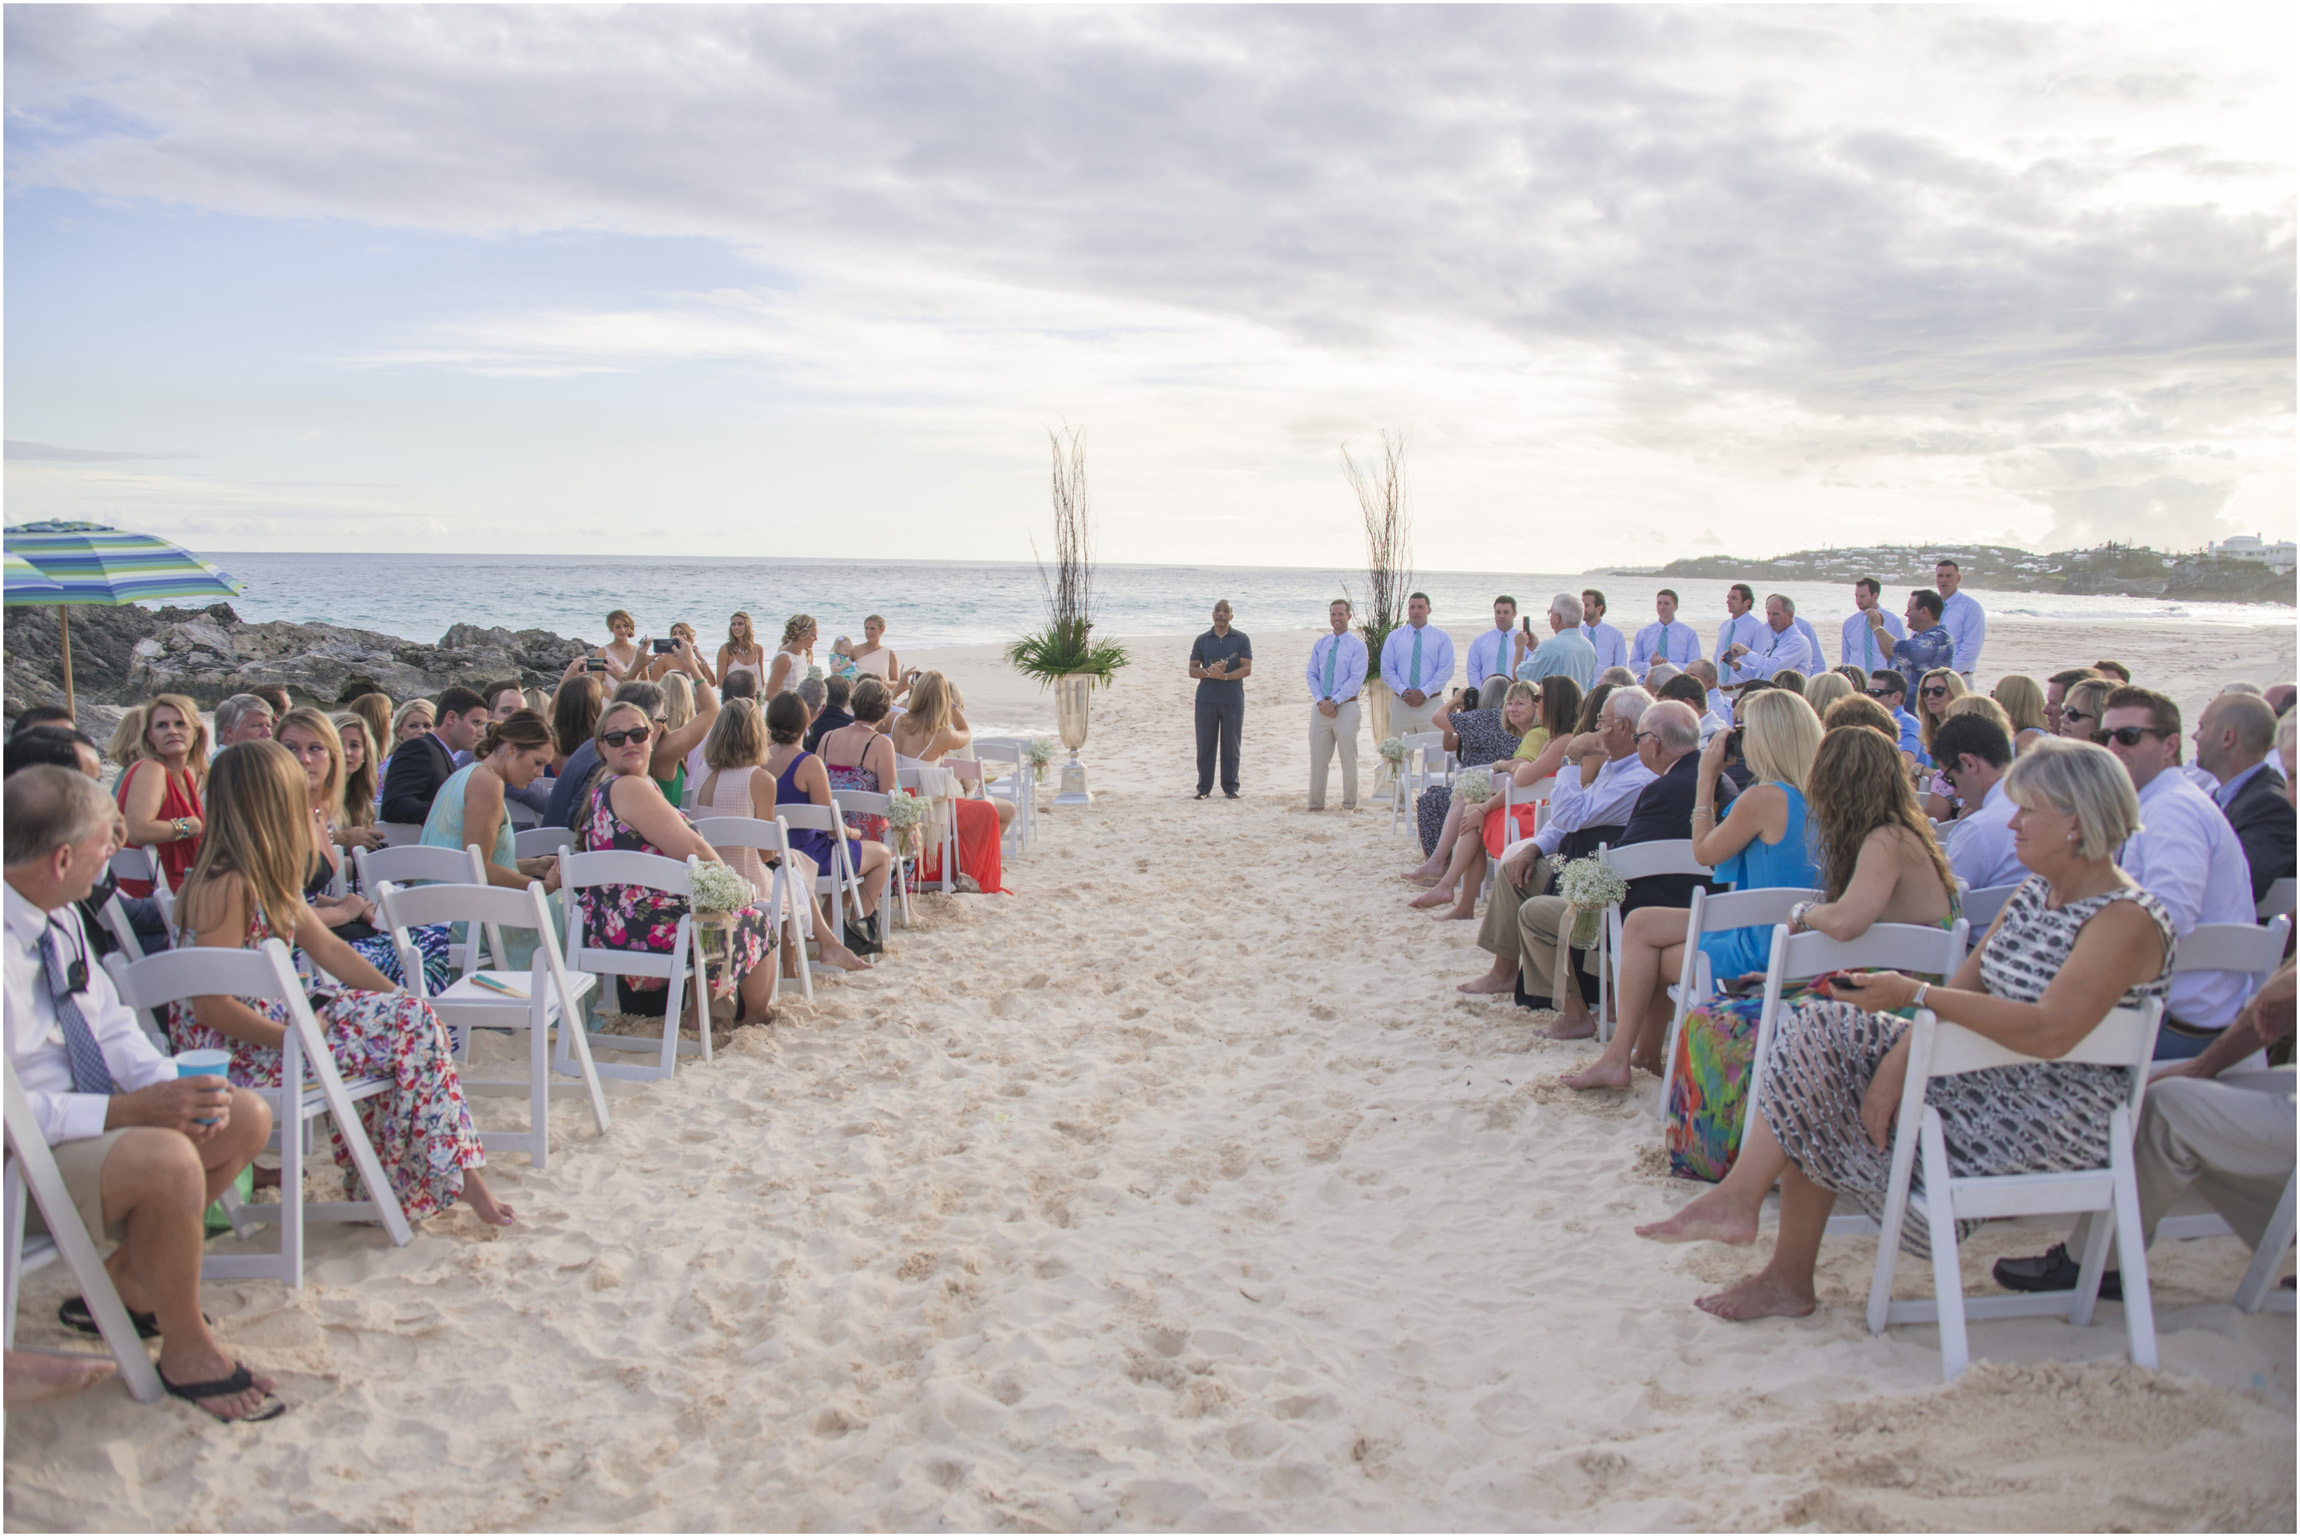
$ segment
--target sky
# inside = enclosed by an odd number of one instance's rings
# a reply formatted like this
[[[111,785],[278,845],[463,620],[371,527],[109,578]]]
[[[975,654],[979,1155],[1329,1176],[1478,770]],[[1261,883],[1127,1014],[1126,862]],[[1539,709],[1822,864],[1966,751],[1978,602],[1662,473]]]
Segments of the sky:
[[[2294,524],[2294,8],[861,8],[10,7],[5,10],[5,484],[8,520],[88,516],[215,550],[459,550],[1012,560],[1049,545],[1048,430],[1083,427],[1103,560],[1249,564],[1347,564],[1361,543],[1340,456],[1406,436],[1416,561],[1426,569],[1570,569],[1707,554],[1957,539],[2063,550],[2114,538],[2183,548],[2244,531],[2291,538]]]

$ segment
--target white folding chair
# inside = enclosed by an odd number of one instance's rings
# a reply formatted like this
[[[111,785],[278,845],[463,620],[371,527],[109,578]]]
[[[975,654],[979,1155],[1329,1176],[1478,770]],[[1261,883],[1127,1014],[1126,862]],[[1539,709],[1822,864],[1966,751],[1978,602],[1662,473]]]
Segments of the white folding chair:
[[[460,1045],[459,1058],[467,1064],[476,1030],[527,1030],[528,1070],[525,1079],[478,1079],[465,1070],[458,1074],[465,1096],[525,1093],[530,1105],[526,1131],[479,1130],[482,1145],[488,1152],[527,1153],[537,1171],[547,1167],[550,1094],[587,1093],[597,1131],[604,1135],[611,1123],[602,1087],[583,1029],[587,1001],[597,988],[596,976],[567,971],[541,882],[531,881],[525,890],[455,884],[403,887],[384,882],[377,904],[402,960],[403,974],[419,981],[411,990],[420,992],[421,959],[407,930],[416,925],[461,923],[474,931],[483,927],[496,943],[503,929],[532,930],[537,941],[529,971],[486,970],[467,973],[428,1000]],[[552,1084],[549,1062],[551,1032],[555,1023],[571,1045],[580,1084]]]
[[[485,857],[477,844],[468,844],[461,850],[419,845],[396,845],[372,852],[360,848],[353,851],[362,890],[373,896],[385,882],[400,887],[437,883],[486,886]],[[459,976],[478,970],[487,958],[500,965],[506,953],[499,934],[468,927],[462,940],[450,945],[450,965]],[[480,949],[483,935],[488,948]],[[410,974],[420,981],[421,971]],[[420,992],[420,986],[411,986],[410,990]]]
[[[849,840],[860,836],[846,827],[835,801],[830,807],[794,802],[779,804],[777,821],[788,831],[811,831],[830,835],[832,846],[831,868],[818,872],[812,895],[829,898],[829,918],[843,940],[847,901],[856,902],[858,915],[861,895],[860,877],[850,863]]]
[[[1691,839],[1657,841],[1614,847],[1601,843],[1596,852],[1599,860],[1627,881],[1666,875],[1689,875],[1706,878],[1714,872],[1693,857]],[[1618,904],[1607,907],[1598,935],[1598,1036],[1609,1041],[1613,1029],[1612,1000],[1620,980],[1615,973],[1621,944],[1622,915]]]
[[[1392,833],[1396,831],[1400,818],[1417,807],[1421,791],[1437,783],[1449,782],[1453,756],[1445,750],[1443,731],[1430,731],[1405,735],[1401,739],[1407,753],[1399,766],[1397,793],[1393,799]]]
[[[2176,942],[2172,974],[2202,971],[2232,971],[2250,974],[2248,992],[2257,992],[2279,966],[2293,923],[2289,917],[2279,916],[2260,924],[2198,924]],[[2226,1235],[2232,1230],[2217,1213],[2206,1211],[2163,1216],[2158,1222],[2158,1239],[2188,1240]]]
[[[1003,740],[978,740],[972,745],[977,759],[983,766],[986,798],[1008,800],[1014,806],[1014,818],[1004,833],[1013,853],[1027,852],[1032,831],[1033,796],[1024,748]]]
[[[2129,1079],[2125,1102],[2112,1112],[2105,1162],[2098,1168],[2035,1174],[1955,1177],[1950,1170],[1941,1117],[1924,1102],[1930,1080],[2035,1061],[1920,1009],[1910,1028],[1910,1055],[1896,1126],[1887,1198],[1866,1317],[1872,1334],[1894,1323],[1937,1323],[1945,1380],[1954,1380],[1968,1365],[1967,1321],[2058,1313],[2079,1327],[2090,1324],[2113,1232],[2117,1244],[2130,1356],[2141,1367],[2157,1367],[2156,1342],[2134,1167],[2133,1129],[2143,1099],[2162,1005],[2153,999],[2142,1007],[2115,1009],[2058,1062],[2120,1067]],[[2054,1215],[2068,1213],[2105,1214],[2110,1220],[2089,1222],[2075,1291],[1966,1298],[1962,1286],[1956,1229],[1958,1220]],[[1936,1296],[1896,1301],[1891,1296],[1900,1236],[1911,1214],[1929,1227]],[[1923,1191],[1911,1188],[1918,1158],[1924,1161]]]
[[[2283,1312],[2294,1312],[2295,1294],[2276,1285],[2285,1253],[2293,1243],[2295,1227],[2295,1181],[2288,1179],[2282,1197],[2234,1297],[2236,1307],[2247,1314],[2259,1313],[2264,1306]]]
[[[139,1402],[156,1402],[163,1389],[148,1353],[125,1309],[69,1194],[11,1062],[0,1061],[5,1070],[3,1131],[9,1156],[4,1176],[6,1234],[5,1307],[5,1345],[13,1350],[21,1278],[61,1258],[74,1277],[131,1396]],[[49,1232],[43,1237],[26,1233],[28,1201],[37,1203]]]
[[[806,960],[805,940],[810,930],[811,901],[796,894],[788,827],[782,819],[768,820],[755,817],[724,816],[700,819],[694,824],[696,833],[716,849],[748,849],[779,860],[769,873],[770,889],[765,904],[770,929],[788,949],[787,954],[797,957],[797,974],[803,998],[813,999],[812,967]],[[779,994],[781,966],[778,959],[774,974],[774,989]]]
[[[1702,935],[1761,925],[1779,929],[1796,902],[1821,900],[1825,893],[1808,888],[1763,888],[1717,894],[1696,886],[1692,897],[1678,981],[1667,989],[1673,1008],[1664,1044],[1662,1089],[1656,1115],[1666,1122],[1675,1068],[1675,1050],[1687,1013],[1714,1000],[1716,983],[1708,956],[1699,950]]]
[[[601,976],[632,976],[665,979],[667,986],[664,1025],[659,1045],[642,1037],[587,1033],[591,1051],[638,1052],[659,1051],[656,1063],[597,1063],[594,1071],[602,1077],[652,1080],[673,1076],[678,1055],[698,1055],[707,1062],[712,1056],[705,960],[691,909],[680,916],[670,952],[615,949],[587,943],[578,892],[602,885],[635,885],[691,903],[694,861],[621,849],[570,854],[561,864],[561,888],[566,927],[563,961],[569,969]],[[679,1035],[689,981],[697,992],[698,1041],[689,1043]],[[555,1063],[560,1073],[572,1074],[571,1042],[580,1031],[561,1030]]]
[[[2296,897],[2300,897],[2300,882],[2291,877],[2282,877],[2272,881],[2256,909],[2258,917],[2264,921],[2277,916],[2287,916],[2295,913]]]
[[[276,1223],[281,1229],[280,1249],[271,1255],[209,1256],[202,1265],[203,1278],[228,1280],[270,1278],[299,1289],[302,1284],[305,1225],[311,1221],[381,1222],[393,1245],[406,1245],[412,1230],[355,1111],[355,1102],[391,1091],[393,1083],[381,1077],[344,1081],[296,973],[286,944],[274,937],[255,950],[200,947],[173,950],[131,963],[118,953],[104,959],[121,999],[163,1029],[163,1010],[171,1002],[215,995],[285,1002],[291,1018],[281,1045],[281,1085],[252,1090],[272,1103],[275,1141],[281,1152],[281,1203],[277,1206],[226,1201],[237,1231]],[[368,1200],[308,1203],[301,1198],[304,1155],[313,1144],[310,1122],[329,1115],[348,1148]]]
[[[903,927],[909,927],[911,923],[909,884],[906,875],[916,862],[915,857],[901,854],[890,826],[879,841],[890,851],[889,892],[882,900],[882,905],[898,916]],[[832,794],[834,803],[844,815],[873,815],[884,817],[892,800],[891,796],[874,792],[833,788]]]
[[[141,847],[124,847],[114,852],[107,866],[114,878],[150,882],[151,897],[158,905],[164,920],[172,923],[173,894],[160,860],[157,846],[149,845]]]
[[[581,843],[578,835],[568,828],[538,826],[514,830],[514,857],[518,859],[557,856],[565,849],[571,849]]]
[[[929,811],[939,839],[938,857],[941,891],[949,893],[956,891],[957,850],[955,813],[936,800]],[[898,757],[897,789],[932,800],[922,782],[921,769],[940,767]]]
[[[144,958],[142,945],[128,919],[120,898],[116,892],[109,896],[99,911],[99,920],[132,962]]]
[[[387,822],[379,820],[375,825],[376,830],[383,836],[386,848],[396,848],[420,844],[424,828],[422,823]]]
[[[2021,888],[2018,882],[1966,891],[1962,899],[1962,911],[1971,932],[1975,934],[1984,934],[2012,895]]]

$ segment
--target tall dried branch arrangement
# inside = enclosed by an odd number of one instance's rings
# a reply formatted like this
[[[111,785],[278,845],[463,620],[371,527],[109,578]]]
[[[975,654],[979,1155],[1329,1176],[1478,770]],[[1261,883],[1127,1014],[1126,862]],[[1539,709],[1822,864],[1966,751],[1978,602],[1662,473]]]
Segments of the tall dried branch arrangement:
[[[1018,671],[1047,683],[1071,674],[1088,673],[1106,685],[1129,658],[1122,646],[1090,639],[1094,618],[1093,524],[1084,448],[1084,429],[1067,426],[1049,432],[1051,459],[1050,493],[1054,518],[1054,560],[1051,570],[1042,558],[1037,566],[1049,618],[1044,629],[1023,637],[1008,648],[1008,660]]]
[[[1366,542],[1368,593],[1358,627],[1369,648],[1368,679],[1378,675],[1381,646],[1390,632],[1403,622],[1406,599],[1413,584],[1411,515],[1407,503],[1405,434],[1382,432],[1380,461],[1361,466],[1352,456],[1346,443],[1340,447],[1344,473],[1359,504]]]

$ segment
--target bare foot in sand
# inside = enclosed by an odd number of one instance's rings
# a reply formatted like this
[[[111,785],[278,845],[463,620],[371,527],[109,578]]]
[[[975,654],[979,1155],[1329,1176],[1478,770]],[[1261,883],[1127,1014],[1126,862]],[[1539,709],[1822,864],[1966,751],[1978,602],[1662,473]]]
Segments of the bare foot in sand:
[[[1471,903],[1465,904],[1458,903],[1454,906],[1433,916],[1438,921],[1461,921],[1476,917],[1474,899]]]
[[[512,1207],[494,1198],[476,1169],[466,1169],[462,1195],[481,1221],[493,1226],[506,1227],[513,1225],[517,1215]]]
[[[1712,1190],[1695,1199],[1670,1218],[1635,1228],[1636,1235],[1666,1243],[1711,1241],[1737,1245],[1754,1243],[1757,1233],[1756,1214],[1741,1209],[1717,1190]]]
[[[1506,975],[1498,978],[1490,974],[1457,986],[1457,991],[1472,996],[1481,996],[1512,993],[1515,986],[1515,975]]]
[[[1421,867],[1401,873],[1398,878],[1402,881],[1426,888],[1435,884],[1443,872],[1433,872]]]
[[[1769,1269],[1752,1275],[1731,1288],[1697,1299],[1695,1306],[1715,1316],[1732,1321],[1745,1321],[1768,1317],[1805,1317],[1815,1310],[1818,1301],[1810,1291],[1798,1291],[1775,1277]]]
[[[46,1353],[9,1350],[5,1356],[5,1406],[12,1408],[73,1396],[118,1371],[116,1362],[108,1357],[93,1355],[60,1356]]]
[[[1564,1085],[1577,1091],[1597,1089],[1628,1089],[1631,1083],[1631,1070],[1617,1060],[1605,1058],[1599,1060],[1577,1073],[1563,1077],[1561,1081]]]
[[[1452,889],[1434,886],[1422,895],[1411,900],[1408,905],[1414,909],[1428,909],[1452,903],[1455,899]]]
[[[1580,1040],[1593,1038],[1597,1032],[1594,1017],[1584,1015],[1576,1018],[1559,1017],[1553,1024],[1535,1033],[1541,1038],[1560,1041]]]

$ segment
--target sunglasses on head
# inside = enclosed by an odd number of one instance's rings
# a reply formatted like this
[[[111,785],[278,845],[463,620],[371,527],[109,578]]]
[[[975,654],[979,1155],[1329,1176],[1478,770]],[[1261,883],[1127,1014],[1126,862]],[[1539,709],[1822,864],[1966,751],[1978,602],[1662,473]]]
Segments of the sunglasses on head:
[[[602,733],[601,740],[605,745],[618,748],[629,743],[638,743],[643,744],[648,741],[652,730],[651,726],[643,725],[629,728],[616,729]]]
[[[2126,726],[2094,733],[2095,742],[2104,746],[2112,741],[2127,747],[2137,746],[2144,737],[2163,738],[2168,734],[2149,727]]]

